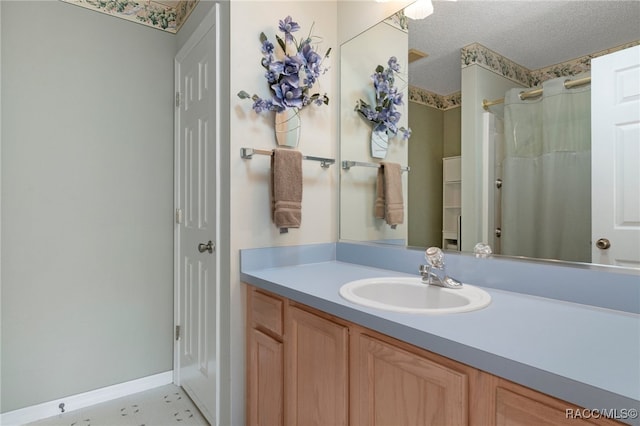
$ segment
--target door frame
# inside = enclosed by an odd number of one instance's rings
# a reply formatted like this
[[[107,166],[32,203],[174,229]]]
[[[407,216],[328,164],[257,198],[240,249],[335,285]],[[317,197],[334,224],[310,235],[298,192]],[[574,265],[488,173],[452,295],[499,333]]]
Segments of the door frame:
[[[175,334],[176,326],[180,325],[180,263],[181,255],[180,248],[181,228],[178,216],[178,209],[180,205],[180,134],[179,105],[174,105],[174,317],[173,350],[174,354],[173,371],[173,383],[179,386],[181,381],[180,372],[180,346]],[[180,93],[181,85],[181,63],[194,47],[207,35],[215,36],[218,31],[219,25],[218,3],[216,3],[178,52],[174,60],[174,93]],[[220,186],[220,138],[219,93],[216,100],[216,165],[215,169],[216,179],[216,205],[219,206],[220,198],[219,192]],[[214,254],[216,258],[216,280],[219,289],[220,277],[220,258],[219,254],[220,242],[219,232],[220,228],[220,208],[216,208],[215,220],[216,237]],[[220,324],[217,320],[216,342],[216,359],[219,359],[219,338]],[[216,52],[216,67],[220,64],[220,55]],[[218,392],[220,388],[220,377],[216,373]],[[215,405],[219,412],[219,395]],[[219,306],[220,303],[218,289],[216,299]],[[215,84],[219,87],[220,78],[217,77]],[[219,37],[216,36],[215,44],[219,46]],[[215,417],[219,419],[218,413]]]

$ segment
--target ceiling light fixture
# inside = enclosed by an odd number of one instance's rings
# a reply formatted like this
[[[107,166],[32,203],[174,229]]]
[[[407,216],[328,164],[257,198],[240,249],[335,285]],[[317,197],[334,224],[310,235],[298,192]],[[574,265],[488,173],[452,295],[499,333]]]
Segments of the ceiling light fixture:
[[[404,9],[404,14],[409,18],[415,20],[423,19],[427,17],[433,13],[434,9],[433,5],[431,0],[417,0],[416,2],[410,5]]]

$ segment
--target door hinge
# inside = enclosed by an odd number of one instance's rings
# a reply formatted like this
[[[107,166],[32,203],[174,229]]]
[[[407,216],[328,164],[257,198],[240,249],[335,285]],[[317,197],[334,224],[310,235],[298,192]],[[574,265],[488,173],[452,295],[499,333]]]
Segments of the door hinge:
[[[182,223],[183,213],[182,209],[178,208],[175,212],[175,221],[177,224],[181,224]]]
[[[181,101],[180,96],[180,92],[176,92],[175,95],[175,107],[178,108],[180,107],[180,103]]]
[[[181,327],[180,325],[176,325],[175,328],[175,339],[176,341],[180,340],[180,335]]]

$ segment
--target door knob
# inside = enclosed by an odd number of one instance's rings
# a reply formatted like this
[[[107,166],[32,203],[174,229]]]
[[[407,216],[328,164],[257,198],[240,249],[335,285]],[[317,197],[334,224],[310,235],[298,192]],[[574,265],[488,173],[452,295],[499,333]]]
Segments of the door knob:
[[[214,247],[215,246],[214,243],[213,244],[211,240],[209,240],[208,243],[201,243],[198,245],[198,249],[200,253],[209,252],[209,253],[213,253]]]
[[[596,247],[599,249],[605,250],[611,247],[611,244],[609,240],[605,238],[601,238],[596,241]]]

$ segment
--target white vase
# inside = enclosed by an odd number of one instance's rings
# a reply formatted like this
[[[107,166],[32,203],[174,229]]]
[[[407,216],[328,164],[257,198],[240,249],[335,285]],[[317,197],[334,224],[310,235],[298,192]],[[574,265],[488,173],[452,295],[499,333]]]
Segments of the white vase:
[[[387,133],[383,131],[377,131],[373,130],[371,136],[371,156],[374,158],[378,158],[383,159],[386,157],[388,146],[388,141],[389,137]]]
[[[281,112],[276,112],[275,117],[275,134],[277,145],[285,147],[296,148],[299,142],[301,123],[298,108],[288,108]]]

